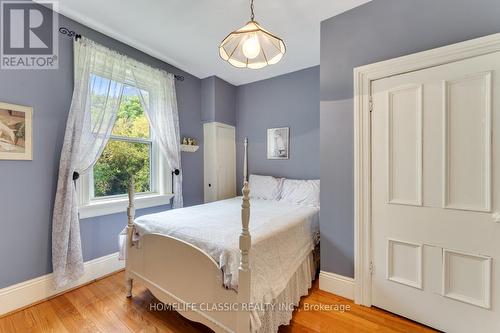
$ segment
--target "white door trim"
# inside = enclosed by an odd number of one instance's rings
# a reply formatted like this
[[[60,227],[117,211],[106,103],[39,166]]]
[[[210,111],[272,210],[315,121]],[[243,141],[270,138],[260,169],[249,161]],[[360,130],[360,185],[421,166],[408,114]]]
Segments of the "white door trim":
[[[372,255],[371,232],[371,118],[370,114],[371,104],[371,82],[378,79],[428,68],[500,51],[500,33],[487,36],[422,52],[355,68],[354,73],[354,197],[354,214],[355,224],[354,231],[355,253],[355,293],[354,298],[356,303],[368,306],[372,306],[371,291],[371,272],[370,268]]]

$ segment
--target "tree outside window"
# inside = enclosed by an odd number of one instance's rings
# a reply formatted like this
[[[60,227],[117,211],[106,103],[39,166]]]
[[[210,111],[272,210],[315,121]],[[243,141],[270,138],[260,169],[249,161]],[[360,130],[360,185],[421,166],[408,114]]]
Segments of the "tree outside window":
[[[153,143],[151,137],[149,122],[142,106],[138,90],[134,87],[125,86],[114,126],[109,140],[93,170],[93,186],[94,190],[93,197],[98,198],[127,194],[127,188],[130,175],[134,176],[136,193],[152,192],[152,155]]]

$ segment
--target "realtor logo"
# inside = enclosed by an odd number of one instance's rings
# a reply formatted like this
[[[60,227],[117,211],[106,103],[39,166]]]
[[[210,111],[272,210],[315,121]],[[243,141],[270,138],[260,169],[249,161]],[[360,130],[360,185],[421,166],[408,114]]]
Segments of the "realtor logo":
[[[0,22],[1,20],[1,42],[0,69],[58,69],[58,48],[57,23],[56,2],[54,1],[36,2],[22,0],[16,1],[0,1],[1,7]]]

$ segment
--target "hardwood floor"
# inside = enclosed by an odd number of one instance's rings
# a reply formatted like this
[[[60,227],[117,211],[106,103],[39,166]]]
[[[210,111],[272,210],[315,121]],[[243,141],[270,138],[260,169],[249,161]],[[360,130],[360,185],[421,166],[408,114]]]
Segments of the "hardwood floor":
[[[134,297],[130,300],[125,298],[124,273],[121,272],[88,285],[0,319],[0,333],[13,332],[107,332],[212,332],[203,326],[189,321],[174,311],[149,311],[149,305],[157,302],[148,290],[138,284],[134,284]],[[436,332],[433,330],[379,309],[354,305],[351,301],[322,291],[318,289],[317,279],[308,297],[303,298],[299,309],[295,311],[292,323],[288,326],[280,328],[280,333],[299,332],[365,333],[382,332]],[[320,311],[319,305],[351,307],[348,311]]]

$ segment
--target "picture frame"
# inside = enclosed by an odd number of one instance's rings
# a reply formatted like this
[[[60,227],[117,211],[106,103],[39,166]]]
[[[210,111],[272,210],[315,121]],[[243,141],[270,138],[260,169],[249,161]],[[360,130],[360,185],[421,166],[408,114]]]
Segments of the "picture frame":
[[[0,102],[0,160],[33,160],[32,153],[32,125],[33,109],[32,107],[13,104]]]
[[[284,160],[289,159],[289,127],[282,127],[278,128],[271,128],[267,130],[267,159],[280,160]]]

